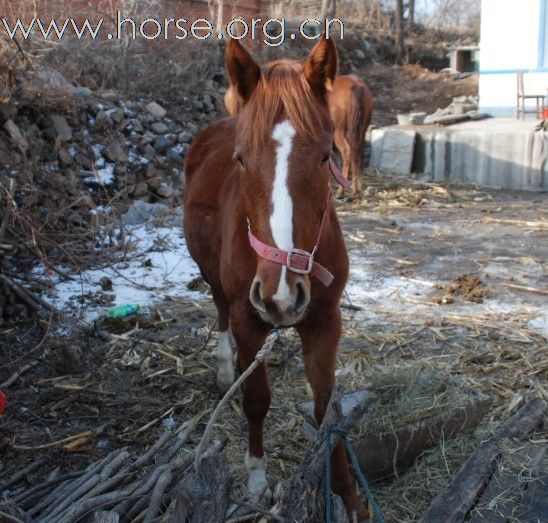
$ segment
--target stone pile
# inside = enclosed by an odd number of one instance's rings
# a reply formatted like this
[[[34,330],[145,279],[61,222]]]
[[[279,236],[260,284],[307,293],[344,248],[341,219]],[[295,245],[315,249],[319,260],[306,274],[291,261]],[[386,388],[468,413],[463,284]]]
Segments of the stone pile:
[[[450,124],[469,119],[477,120],[485,118],[486,114],[478,112],[479,104],[479,100],[477,96],[461,96],[453,99],[451,103],[446,108],[438,109],[433,113],[427,116],[424,121],[424,124]]]
[[[29,253],[35,248],[36,258],[60,251],[56,244],[60,235],[64,238],[62,249],[66,252],[70,245],[65,238],[75,238],[82,243],[84,236],[93,241],[93,230],[98,224],[98,217],[105,208],[121,216],[135,200],[172,207],[182,202],[184,160],[191,140],[204,124],[223,115],[222,94],[217,87],[213,93],[207,91],[188,97],[188,106],[175,115],[156,101],[123,99],[116,91],[67,96],[67,104],[16,102],[0,103],[0,275],[12,271],[25,274],[24,280],[29,280],[28,272],[34,261]],[[25,313],[16,294],[6,281],[0,287],[0,322],[19,319]],[[41,231],[38,236],[44,244],[36,248],[36,230]],[[64,264],[59,256],[56,263]]]

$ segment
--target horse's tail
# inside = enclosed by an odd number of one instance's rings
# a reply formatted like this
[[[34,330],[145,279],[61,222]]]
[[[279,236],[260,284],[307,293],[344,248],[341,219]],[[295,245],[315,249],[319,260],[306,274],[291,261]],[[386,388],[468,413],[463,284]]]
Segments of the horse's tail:
[[[346,134],[351,147],[352,155],[352,164],[354,173],[361,175],[363,167],[363,162],[365,138],[365,134],[371,122],[372,108],[373,103],[371,94],[367,86],[360,84],[354,84],[351,90],[351,100],[347,117],[347,123]]]

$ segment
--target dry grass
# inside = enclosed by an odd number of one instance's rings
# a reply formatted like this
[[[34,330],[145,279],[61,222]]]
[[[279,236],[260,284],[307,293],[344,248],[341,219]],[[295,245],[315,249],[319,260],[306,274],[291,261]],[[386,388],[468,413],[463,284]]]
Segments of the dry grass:
[[[357,437],[384,432],[407,426],[437,415],[451,414],[453,409],[463,406],[470,400],[470,396],[465,387],[441,372],[426,372],[414,367],[394,366],[389,368],[382,367],[370,369],[365,386],[376,394],[377,398],[368,411],[366,417],[353,429],[352,436]]]

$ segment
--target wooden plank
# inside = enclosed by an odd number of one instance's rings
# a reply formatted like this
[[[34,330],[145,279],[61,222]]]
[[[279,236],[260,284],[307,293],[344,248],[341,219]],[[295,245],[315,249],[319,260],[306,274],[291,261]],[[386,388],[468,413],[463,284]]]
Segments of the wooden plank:
[[[459,523],[463,522],[478,496],[490,479],[496,467],[496,460],[501,454],[500,446],[503,440],[507,438],[522,439],[533,430],[542,422],[546,409],[546,403],[540,399],[536,398],[530,400],[516,413],[500,426],[496,430],[493,436],[482,443],[468,459],[454,477],[446,490],[436,497],[421,518],[421,523]]]
[[[467,523],[505,523],[512,519],[526,491],[534,487],[538,479],[538,458],[539,444],[528,443],[520,448],[511,451],[513,464],[508,463],[500,457],[496,471],[476,503]],[[546,447],[539,449],[544,454]],[[527,482],[526,478],[533,478]]]
[[[472,400],[462,407],[456,409],[450,415],[442,414],[416,423],[412,425],[376,435],[367,436],[356,440],[353,444],[361,466],[368,478],[372,481],[384,479],[405,471],[412,466],[419,455],[426,449],[436,444],[441,438],[448,439],[462,431],[478,426],[491,404],[491,399],[478,391],[471,391]]]
[[[517,511],[518,515],[518,520],[523,523],[535,523],[548,521],[548,446],[544,445],[538,452],[535,458],[533,465],[534,469],[532,475],[533,479],[527,483],[524,496],[522,497],[521,506]]]

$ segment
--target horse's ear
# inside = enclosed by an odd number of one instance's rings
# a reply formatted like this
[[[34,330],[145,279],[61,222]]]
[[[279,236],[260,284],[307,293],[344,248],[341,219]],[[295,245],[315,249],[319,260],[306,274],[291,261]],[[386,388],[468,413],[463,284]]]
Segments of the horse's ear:
[[[321,39],[312,50],[304,65],[304,74],[307,80],[312,87],[319,92],[324,93],[326,89],[330,90],[337,71],[337,53],[335,45],[332,39],[328,39],[325,32]]]
[[[244,47],[236,40],[231,38],[228,42],[225,53],[225,63],[229,79],[230,86],[234,88],[241,99],[242,105],[246,103],[249,99],[260,78],[260,67]]]

